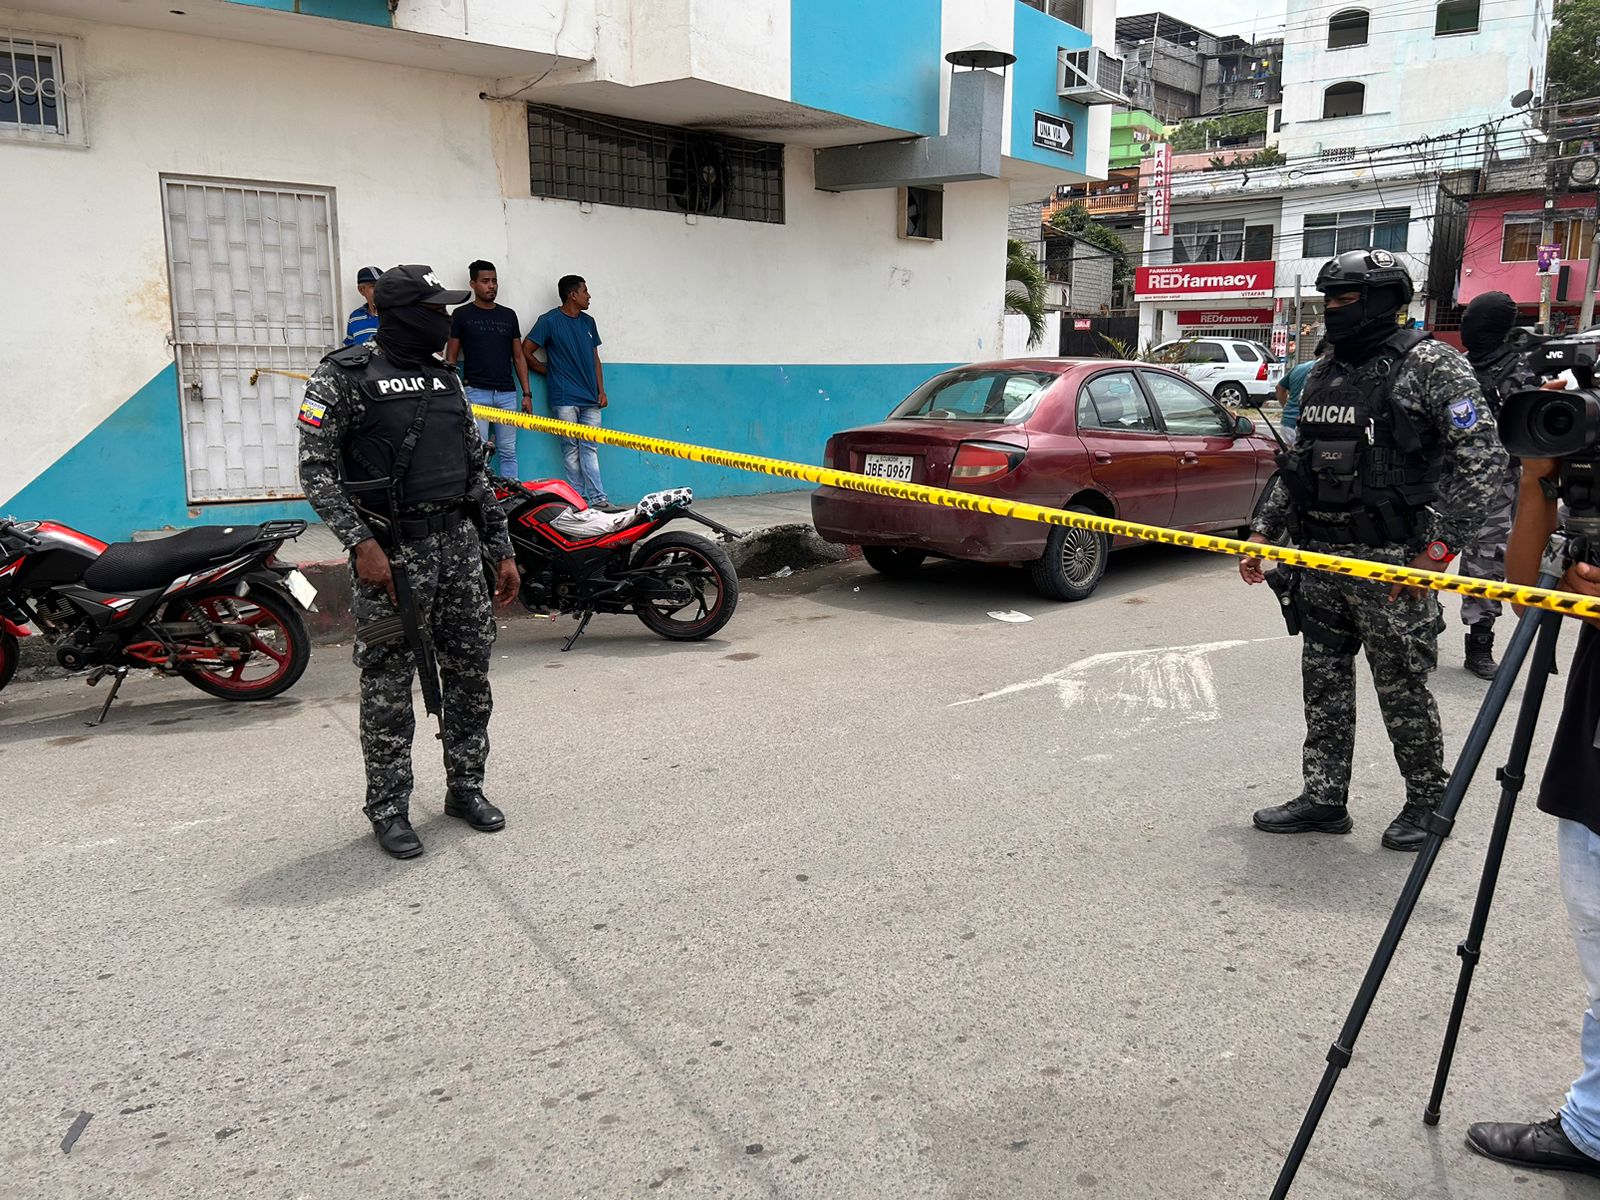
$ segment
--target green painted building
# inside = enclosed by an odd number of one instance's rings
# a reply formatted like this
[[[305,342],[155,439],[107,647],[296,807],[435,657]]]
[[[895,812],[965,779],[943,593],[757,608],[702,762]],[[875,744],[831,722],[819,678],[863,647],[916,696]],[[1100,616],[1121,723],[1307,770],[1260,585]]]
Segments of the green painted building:
[[[1149,153],[1153,145],[1165,139],[1167,126],[1147,111],[1116,111],[1112,116],[1108,168],[1113,169],[1135,167]]]

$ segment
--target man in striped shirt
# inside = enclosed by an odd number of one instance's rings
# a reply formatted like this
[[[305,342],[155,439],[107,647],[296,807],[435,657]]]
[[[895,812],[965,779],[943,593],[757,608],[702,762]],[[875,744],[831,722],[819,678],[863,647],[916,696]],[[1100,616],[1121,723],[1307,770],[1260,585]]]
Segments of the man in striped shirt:
[[[371,266],[365,266],[359,269],[357,276],[357,290],[363,297],[364,303],[349,314],[343,346],[351,346],[371,342],[375,336],[378,328],[378,315],[373,303],[374,288],[382,272]]]

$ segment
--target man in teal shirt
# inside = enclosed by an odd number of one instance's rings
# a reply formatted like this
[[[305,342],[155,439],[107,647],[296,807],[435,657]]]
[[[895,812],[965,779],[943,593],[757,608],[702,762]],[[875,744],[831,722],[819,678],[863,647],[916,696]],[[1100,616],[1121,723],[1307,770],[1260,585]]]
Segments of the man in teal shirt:
[[[601,410],[608,406],[598,348],[601,342],[595,321],[587,313],[591,299],[585,280],[573,274],[560,278],[557,289],[562,305],[542,315],[527,335],[524,347],[527,365],[547,379],[549,409],[557,420],[597,427],[601,424]],[[596,446],[591,441],[562,437],[567,480],[593,508],[609,512],[624,511],[610,503],[601,480]],[[534,353],[537,349],[544,351],[543,361]]]
[[[1290,369],[1279,381],[1276,387],[1276,396],[1282,406],[1280,425],[1287,435],[1284,440],[1292,443],[1299,416],[1302,392],[1307,378],[1327,348],[1326,338],[1317,343],[1313,358]]]

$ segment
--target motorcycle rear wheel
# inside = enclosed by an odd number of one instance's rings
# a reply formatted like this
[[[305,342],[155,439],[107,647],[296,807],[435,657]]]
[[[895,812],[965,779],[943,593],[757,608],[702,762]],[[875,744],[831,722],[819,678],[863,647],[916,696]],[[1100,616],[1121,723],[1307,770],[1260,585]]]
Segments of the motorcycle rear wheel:
[[[738,601],[739,589],[737,574],[726,552],[708,539],[691,533],[667,533],[648,540],[635,552],[633,570],[654,569],[662,578],[672,581],[682,596],[682,601],[646,600],[634,604],[635,615],[652,631],[669,640],[693,641],[708,638],[721,629],[732,617]]]
[[[17,668],[20,653],[18,637],[8,631],[0,630],[0,689],[4,689],[13,677]]]
[[[170,621],[187,620],[186,604],[196,605],[213,623],[251,626],[251,658],[237,665],[216,667],[184,666],[178,672],[197,689],[225,700],[256,701],[275,697],[294,685],[304,673],[310,658],[310,635],[299,610],[293,603],[273,591],[257,587],[242,599],[231,589],[205,592],[170,603],[163,619]],[[253,667],[267,673],[245,675]]]

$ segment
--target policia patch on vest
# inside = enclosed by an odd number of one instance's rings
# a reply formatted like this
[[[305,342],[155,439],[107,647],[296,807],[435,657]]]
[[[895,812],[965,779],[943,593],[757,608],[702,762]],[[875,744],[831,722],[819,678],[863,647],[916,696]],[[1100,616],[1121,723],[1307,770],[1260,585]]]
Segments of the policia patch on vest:
[[[1478,418],[1478,412],[1475,402],[1469,397],[1465,397],[1450,405],[1449,411],[1452,423],[1458,430],[1469,430],[1477,424]]]
[[[315,400],[307,398],[302,401],[298,414],[298,421],[306,426],[317,429],[321,428],[326,412],[326,406]]]

